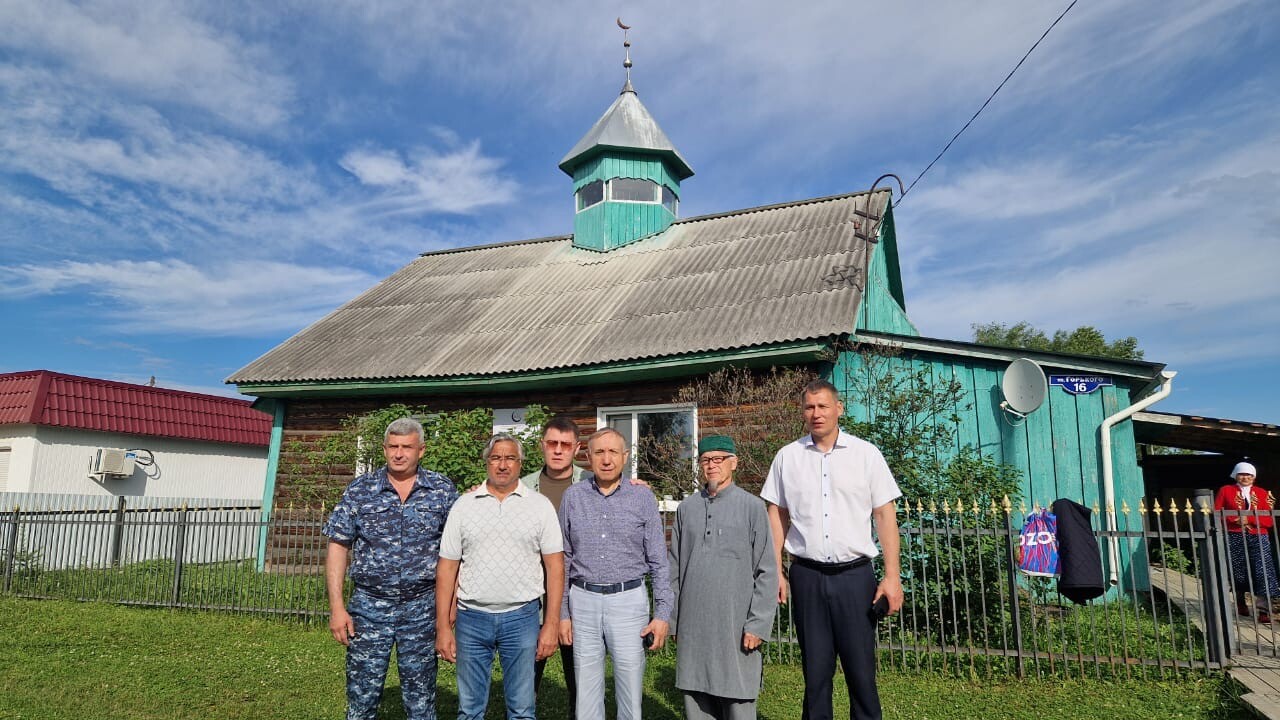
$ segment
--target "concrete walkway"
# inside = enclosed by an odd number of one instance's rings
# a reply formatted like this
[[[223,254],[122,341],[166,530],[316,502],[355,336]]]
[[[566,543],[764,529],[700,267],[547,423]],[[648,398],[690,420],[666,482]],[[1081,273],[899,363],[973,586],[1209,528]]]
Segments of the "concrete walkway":
[[[1231,657],[1227,670],[1228,676],[1242,685],[1247,691],[1241,698],[1258,716],[1272,720],[1280,720],[1280,615],[1275,623],[1267,625],[1259,624],[1253,618],[1233,616],[1228,620],[1233,623],[1239,643],[1239,652]],[[1179,606],[1201,633],[1205,632],[1199,581],[1196,577],[1153,566],[1149,570],[1153,588],[1161,590],[1171,602]]]

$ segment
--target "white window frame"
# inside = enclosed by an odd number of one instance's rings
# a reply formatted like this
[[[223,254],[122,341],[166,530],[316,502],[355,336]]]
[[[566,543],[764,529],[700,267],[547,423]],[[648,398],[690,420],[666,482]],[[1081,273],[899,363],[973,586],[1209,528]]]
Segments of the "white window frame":
[[[674,191],[662,184],[647,178],[611,178],[607,180],[594,180],[575,191],[574,198],[575,214],[580,213],[606,202],[629,204],[641,204],[658,205],[669,211],[675,217],[679,217],[679,198]],[[613,190],[614,181],[622,179],[633,180],[648,182],[654,189],[653,200],[630,200],[615,198]],[[596,182],[603,182],[602,200],[579,208],[582,189]],[[672,207],[668,209],[663,201],[663,190],[671,193],[673,197]]]
[[[692,469],[696,476],[697,466],[696,444],[699,437],[699,418],[697,405],[690,403],[677,403],[673,404],[659,404],[606,407],[597,407],[596,426],[598,430],[610,427],[607,422],[607,416],[627,413],[631,413],[631,448],[629,446],[628,477],[637,477],[638,454],[637,450],[638,434],[638,413],[692,411],[692,422],[691,433],[695,450],[690,460]]]
[[[611,178],[606,184],[606,199],[611,202],[619,203],[638,204],[656,204],[661,205],[661,184],[647,178]],[[618,199],[613,196],[613,182],[620,179],[634,180],[648,182],[654,189],[654,200],[628,200]]]

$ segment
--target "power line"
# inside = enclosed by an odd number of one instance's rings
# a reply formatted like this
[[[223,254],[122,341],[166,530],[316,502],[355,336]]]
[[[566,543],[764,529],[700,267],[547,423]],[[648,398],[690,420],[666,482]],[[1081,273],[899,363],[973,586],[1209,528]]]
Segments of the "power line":
[[[1077,4],[1078,0],[1073,0],[1066,8],[1049,26],[1000,83],[982,105],[937,155],[908,186],[899,198],[898,205],[924,175],[938,162],[960,136],[980,115],[1009,80],[1018,70],[1044,39],[1069,12]]]

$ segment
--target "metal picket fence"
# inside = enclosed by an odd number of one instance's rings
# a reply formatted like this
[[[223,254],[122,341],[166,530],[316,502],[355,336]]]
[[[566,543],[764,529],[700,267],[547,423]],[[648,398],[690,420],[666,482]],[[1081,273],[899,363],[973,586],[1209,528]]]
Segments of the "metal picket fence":
[[[1224,530],[1225,515],[1242,512],[1274,517],[1274,511],[1212,511],[1204,499],[1170,507],[1156,503],[1114,508],[1115,523],[1108,523],[1106,509],[1093,507],[1093,522],[1106,574],[1115,568],[1116,582],[1102,597],[1079,606],[1060,596],[1052,579],[1030,577],[1018,571],[1017,550],[1024,516],[1035,509],[994,501],[939,500],[904,502],[899,514],[905,603],[901,612],[879,625],[881,662],[900,669],[942,671],[977,677],[999,674],[1116,677],[1142,672],[1208,671],[1223,667],[1233,653],[1277,654],[1280,637],[1257,616],[1238,616],[1230,579],[1231,551]],[[190,608],[322,619],[327,615],[324,581],[324,507],[278,508],[267,518],[256,502],[178,502],[113,498],[72,507],[68,501],[27,502],[0,509],[0,592],[10,596],[100,601],[143,606]],[[777,617],[774,640],[765,647],[770,662],[796,662],[800,657],[789,606],[781,607]],[[1275,557],[1280,556],[1273,535],[1265,535]]]
[[[21,597],[115,602],[121,604],[316,617],[327,612],[324,590],[323,510],[316,508],[297,510],[283,509],[264,519],[260,501],[136,498],[75,498],[29,495],[0,512],[0,560],[3,570],[0,592]],[[273,562],[262,563],[258,552],[265,546]]]
[[[1152,563],[1188,572],[1196,561],[1186,553],[1209,540],[1208,533],[1194,528],[1189,514],[1123,506],[1115,511],[1115,524],[1105,522],[1108,513],[1094,506],[1092,518],[1102,564],[1105,595],[1079,605],[1062,596],[1053,578],[1030,576],[1019,571],[1018,553],[1024,517],[1039,509],[988,500],[984,502],[949,500],[907,502],[899,518],[902,536],[902,568],[905,602],[901,612],[884,623],[879,633],[883,661],[901,669],[939,669],[972,677],[996,674],[1075,676],[1128,676],[1139,670],[1209,670],[1222,667],[1223,655],[1211,648],[1204,630],[1209,621],[1202,606],[1185,604],[1152,583]]]

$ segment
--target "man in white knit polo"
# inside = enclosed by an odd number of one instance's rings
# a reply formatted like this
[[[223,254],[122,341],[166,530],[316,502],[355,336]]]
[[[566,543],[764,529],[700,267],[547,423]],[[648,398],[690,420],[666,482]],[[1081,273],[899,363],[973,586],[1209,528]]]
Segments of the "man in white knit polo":
[[[436,589],[438,621],[436,647],[443,660],[456,663],[460,720],[479,720],[485,716],[494,654],[498,654],[503,672],[503,688],[508,720],[535,718],[534,664],[558,649],[559,615],[564,582],[563,541],[555,509],[547,498],[518,481],[524,454],[520,442],[510,435],[499,434],[490,439],[484,454],[488,481],[476,492],[464,494],[450,511],[441,540]],[[455,625],[447,622],[456,599],[458,609]],[[540,598],[545,594],[550,612],[541,613]]]

